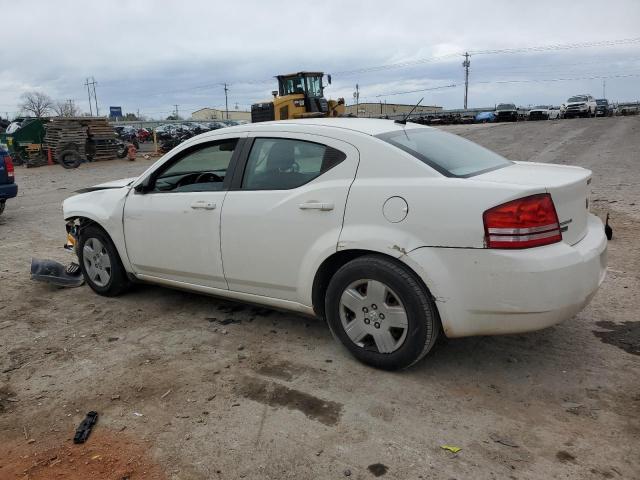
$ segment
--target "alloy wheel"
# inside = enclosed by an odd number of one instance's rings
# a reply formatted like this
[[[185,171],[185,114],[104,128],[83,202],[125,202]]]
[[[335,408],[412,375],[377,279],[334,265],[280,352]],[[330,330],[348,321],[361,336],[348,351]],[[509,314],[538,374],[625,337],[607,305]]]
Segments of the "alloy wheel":
[[[345,332],[352,342],[364,349],[386,354],[394,352],[401,347],[407,336],[408,320],[405,308],[397,294],[387,285],[377,280],[363,279],[352,283],[343,291],[340,301],[340,318]]]
[[[109,282],[112,273],[111,264],[111,260],[108,252],[102,242],[98,238],[91,237],[85,241],[83,249],[83,263],[87,274],[93,283],[100,287],[105,287]]]

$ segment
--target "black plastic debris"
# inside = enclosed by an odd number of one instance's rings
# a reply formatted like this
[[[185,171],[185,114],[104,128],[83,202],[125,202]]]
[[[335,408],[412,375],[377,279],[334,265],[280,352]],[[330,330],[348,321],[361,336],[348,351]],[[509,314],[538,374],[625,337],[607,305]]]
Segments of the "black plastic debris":
[[[613,230],[611,226],[609,224],[609,213],[607,213],[606,218],[605,224],[604,228],[606,237],[609,241],[612,240],[613,236]]]
[[[73,440],[75,444],[80,444],[85,442],[89,436],[91,432],[93,427],[96,423],[98,418],[98,413],[94,411],[89,411],[84,420],[80,424],[77,429]]]
[[[61,287],[78,287],[84,284],[84,278],[80,266],[76,263],[70,263],[67,267],[55,261],[51,260],[37,259],[33,258],[31,264],[31,279],[37,281],[48,283]]]

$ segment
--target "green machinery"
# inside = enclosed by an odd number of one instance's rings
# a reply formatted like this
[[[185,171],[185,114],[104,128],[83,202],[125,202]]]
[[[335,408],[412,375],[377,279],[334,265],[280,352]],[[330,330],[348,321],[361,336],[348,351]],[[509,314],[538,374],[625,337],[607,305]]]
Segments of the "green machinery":
[[[16,119],[14,122],[19,123],[19,127],[10,133],[0,133],[0,143],[6,144],[11,155],[16,165],[37,166],[46,163],[46,156],[42,148],[46,131],[45,126],[48,120],[40,118],[33,118],[28,117]],[[13,125],[13,122],[8,129]]]

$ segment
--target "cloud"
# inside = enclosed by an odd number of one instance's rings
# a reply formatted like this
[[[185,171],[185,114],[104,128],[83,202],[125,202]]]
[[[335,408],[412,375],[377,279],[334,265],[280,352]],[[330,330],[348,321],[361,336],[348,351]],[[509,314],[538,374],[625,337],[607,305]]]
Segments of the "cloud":
[[[569,2],[455,1],[446,2],[384,1],[267,2],[258,0],[169,2],[148,0],[95,2],[33,0],[29,2],[7,2],[3,6],[4,25],[3,68],[0,74],[0,112],[15,111],[21,93],[35,88],[61,99],[71,98],[88,110],[84,78],[94,76],[98,82],[97,91],[102,112],[110,105],[122,105],[124,109],[161,117],[179,103],[181,113],[224,104],[223,82],[229,83],[229,104],[247,108],[251,103],[269,97],[277,74],[307,69],[340,72],[436,57],[447,57],[404,67],[356,73],[335,74],[328,94],[350,100],[357,82],[364,100],[413,103],[425,95],[425,103],[461,108],[463,95],[461,87],[420,93],[382,97],[376,95],[463,83],[462,57],[454,56],[460,52],[597,41],[637,37],[640,2],[627,0]],[[525,105],[531,103],[558,103],[575,92],[601,93],[602,81],[597,79],[531,84],[476,83],[503,80],[549,80],[560,77],[581,78],[620,72],[640,74],[640,43],[625,45],[515,54],[475,55],[471,58],[470,106],[487,106],[507,100]],[[636,99],[638,77],[608,79],[607,95],[619,100]],[[41,24],[47,28],[26,28]]]

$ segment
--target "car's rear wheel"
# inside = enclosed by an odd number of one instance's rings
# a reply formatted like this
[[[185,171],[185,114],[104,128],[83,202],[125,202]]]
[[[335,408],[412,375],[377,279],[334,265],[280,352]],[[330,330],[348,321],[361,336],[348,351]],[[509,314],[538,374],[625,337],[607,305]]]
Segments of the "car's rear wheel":
[[[6,203],[6,200],[0,200],[0,215],[4,212]]]
[[[116,296],[122,293],[130,285],[126,273],[114,244],[106,233],[99,227],[92,225],[81,230],[80,240],[78,247],[78,256],[84,277],[88,284],[96,293],[106,296]]]
[[[392,260],[380,256],[368,255],[356,259],[341,267],[331,279],[325,299],[325,309],[330,329],[353,355],[361,361],[377,368],[395,370],[409,367],[425,356],[434,345],[440,330],[440,322],[436,307],[429,293],[410,270]]]

